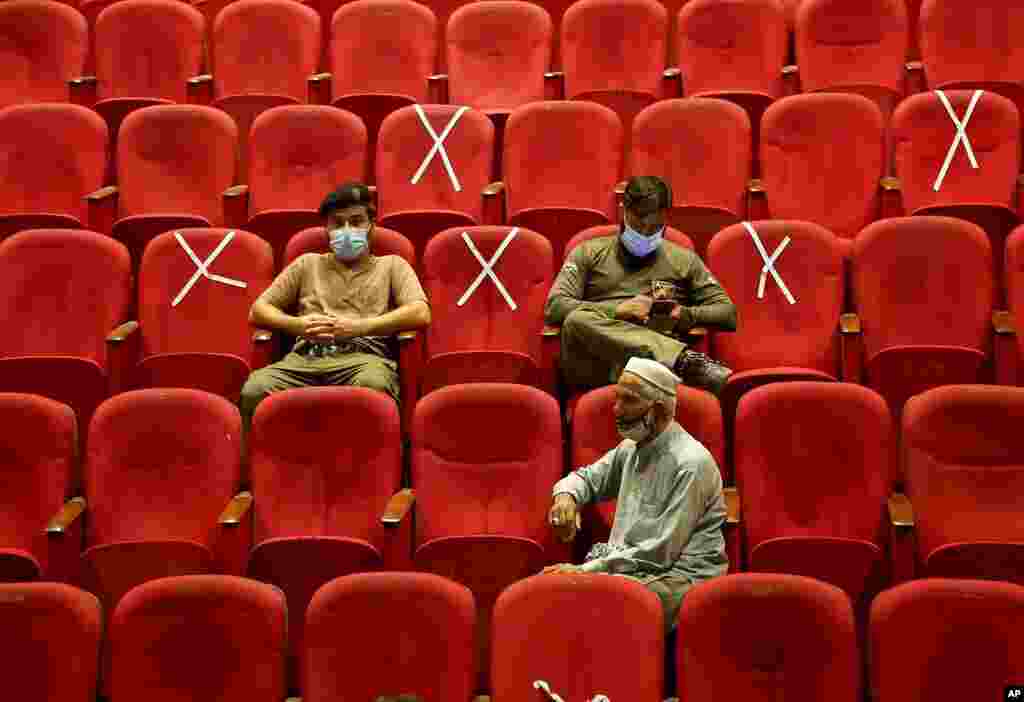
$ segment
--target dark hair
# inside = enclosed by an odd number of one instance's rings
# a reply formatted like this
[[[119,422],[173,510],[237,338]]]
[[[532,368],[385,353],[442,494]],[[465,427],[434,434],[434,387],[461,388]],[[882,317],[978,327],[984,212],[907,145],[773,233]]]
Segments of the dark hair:
[[[357,182],[349,182],[340,186],[335,190],[327,195],[322,202],[319,209],[320,218],[326,218],[334,211],[358,205],[362,205],[366,207],[368,215],[371,220],[375,219],[376,209],[371,191],[365,184]]]
[[[655,176],[633,176],[627,182],[623,198],[623,204],[626,209],[641,216],[645,216],[655,211],[671,207],[672,201],[671,189],[665,181]]]

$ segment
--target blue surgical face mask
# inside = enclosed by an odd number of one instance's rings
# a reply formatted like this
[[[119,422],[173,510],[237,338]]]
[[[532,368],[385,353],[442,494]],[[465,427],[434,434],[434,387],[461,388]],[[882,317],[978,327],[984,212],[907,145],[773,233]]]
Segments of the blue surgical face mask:
[[[620,239],[627,250],[634,256],[642,258],[648,256],[659,248],[663,240],[664,226],[652,235],[645,235],[631,228],[627,224],[623,223],[623,229]]]
[[[329,230],[330,246],[335,255],[339,260],[348,262],[359,258],[368,247],[368,229],[352,228],[347,226],[343,228]]]

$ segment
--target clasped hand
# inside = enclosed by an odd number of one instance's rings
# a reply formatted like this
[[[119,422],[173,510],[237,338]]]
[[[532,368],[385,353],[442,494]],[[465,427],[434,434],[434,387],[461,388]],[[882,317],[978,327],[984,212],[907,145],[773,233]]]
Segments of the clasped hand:
[[[340,339],[346,339],[366,335],[367,321],[354,317],[317,314],[313,313],[299,318],[302,325],[301,330],[298,335],[317,343],[327,343]]]

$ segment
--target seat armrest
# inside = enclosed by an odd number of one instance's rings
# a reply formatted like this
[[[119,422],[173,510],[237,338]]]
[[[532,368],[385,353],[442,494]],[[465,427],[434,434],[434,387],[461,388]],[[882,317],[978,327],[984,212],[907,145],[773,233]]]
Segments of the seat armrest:
[[[662,99],[672,99],[682,97],[682,73],[680,68],[676,67],[669,67],[663,71],[661,85]]]
[[[742,519],[740,501],[737,489],[734,487],[723,487],[723,496],[725,500],[726,508],[726,524],[740,524]]]
[[[890,523],[893,527],[906,528],[912,528],[914,525],[914,518],[912,505],[906,495],[902,493],[893,493],[888,499],[887,505]]]
[[[904,209],[902,200],[901,183],[898,177],[890,176],[885,176],[879,179],[879,187],[881,192],[880,203],[880,210],[879,214],[880,218],[889,218],[900,217],[904,215]]]
[[[483,203],[483,223],[487,225],[499,225],[504,223],[505,219],[505,199],[504,194],[505,186],[502,181],[496,181],[488,184],[482,191]]]
[[[404,331],[397,334],[398,339],[400,344],[405,344],[410,343],[416,339],[417,333],[416,331]]]
[[[415,501],[415,494],[412,489],[406,488],[394,494],[390,499],[381,518],[381,522],[384,526],[391,527],[395,527],[399,525],[406,516],[412,507]]]
[[[231,186],[222,192],[222,204],[225,226],[236,229],[243,228],[248,220],[249,200],[249,186],[244,184]]]
[[[113,225],[117,217],[118,209],[118,186],[107,186],[86,195],[88,228],[94,231],[105,234],[111,234]]]
[[[1015,329],[1012,317],[1008,310],[994,310],[992,314],[992,325],[994,333],[998,335],[1015,335]]]
[[[908,96],[926,91],[926,75],[925,77],[923,62],[919,61],[910,61],[905,63],[905,94]]]
[[[545,325],[542,327],[541,336],[544,337],[560,337],[561,331],[561,327],[558,325]]]
[[[244,516],[247,514],[253,502],[253,496],[251,492],[245,491],[239,493],[232,498],[218,519],[219,524],[225,526],[236,527],[240,525]]]
[[[332,97],[332,73],[328,72],[321,72],[310,76],[307,80],[307,101],[311,104],[315,104],[326,105],[331,103]]]
[[[69,98],[72,103],[88,107],[92,107],[97,101],[98,78],[93,75],[81,76],[68,80]]]
[[[118,186],[106,186],[86,195],[85,199],[90,202],[105,200],[111,198],[116,198],[118,191]]]
[[[449,99],[448,92],[448,74],[435,74],[428,76],[428,95],[431,101],[436,104],[447,104]]]
[[[564,91],[564,73],[561,71],[550,71],[544,73],[545,100],[561,100],[565,98]]]
[[[840,316],[840,332],[845,335],[861,333],[861,324],[859,317],[856,313],[845,313]]]
[[[801,84],[798,65],[792,64],[788,64],[783,66],[781,72],[782,92],[783,96],[789,96],[801,93]]]
[[[258,329],[253,333],[252,340],[255,343],[267,343],[273,340],[273,332],[266,330]]]
[[[752,221],[770,218],[766,192],[762,179],[749,179],[747,186],[747,196],[746,200],[747,214],[747,220]]]
[[[193,104],[208,105],[213,102],[213,84],[214,78],[212,74],[201,74],[187,79],[187,96],[188,102]]]
[[[50,520],[45,529],[45,533],[49,535],[60,535],[64,534],[81,514],[86,510],[87,504],[84,497],[75,497],[65,503],[53,518]]]
[[[138,331],[140,324],[136,321],[129,321],[124,323],[112,331],[105,339],[108,344],[119,344],[127,340],[130,336]]]

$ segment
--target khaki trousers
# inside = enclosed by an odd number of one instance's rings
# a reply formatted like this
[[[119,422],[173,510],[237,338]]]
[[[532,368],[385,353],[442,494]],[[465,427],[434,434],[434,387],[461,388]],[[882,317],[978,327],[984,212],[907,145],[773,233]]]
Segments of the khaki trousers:
[[[577,386],[596,387],[617,383],[628,358],[635,356],[651,357],[671,368],[687,344],[634,323],[612,318],[600,306],[583,303],[566,317],[562,327],[560,364],[564,378],[569,385]]]
[[[347,385],[371,388],[387,393],[398,403],[400,398],[400,386],[395,362],[374,354],[356,352],[333,355],[307,356],[292,352],[280,361],[252,372],[242,389],[239,406],[243,422],[243,431],[247,436],[256,406],[271,393],[292,388],[316,386]]]

